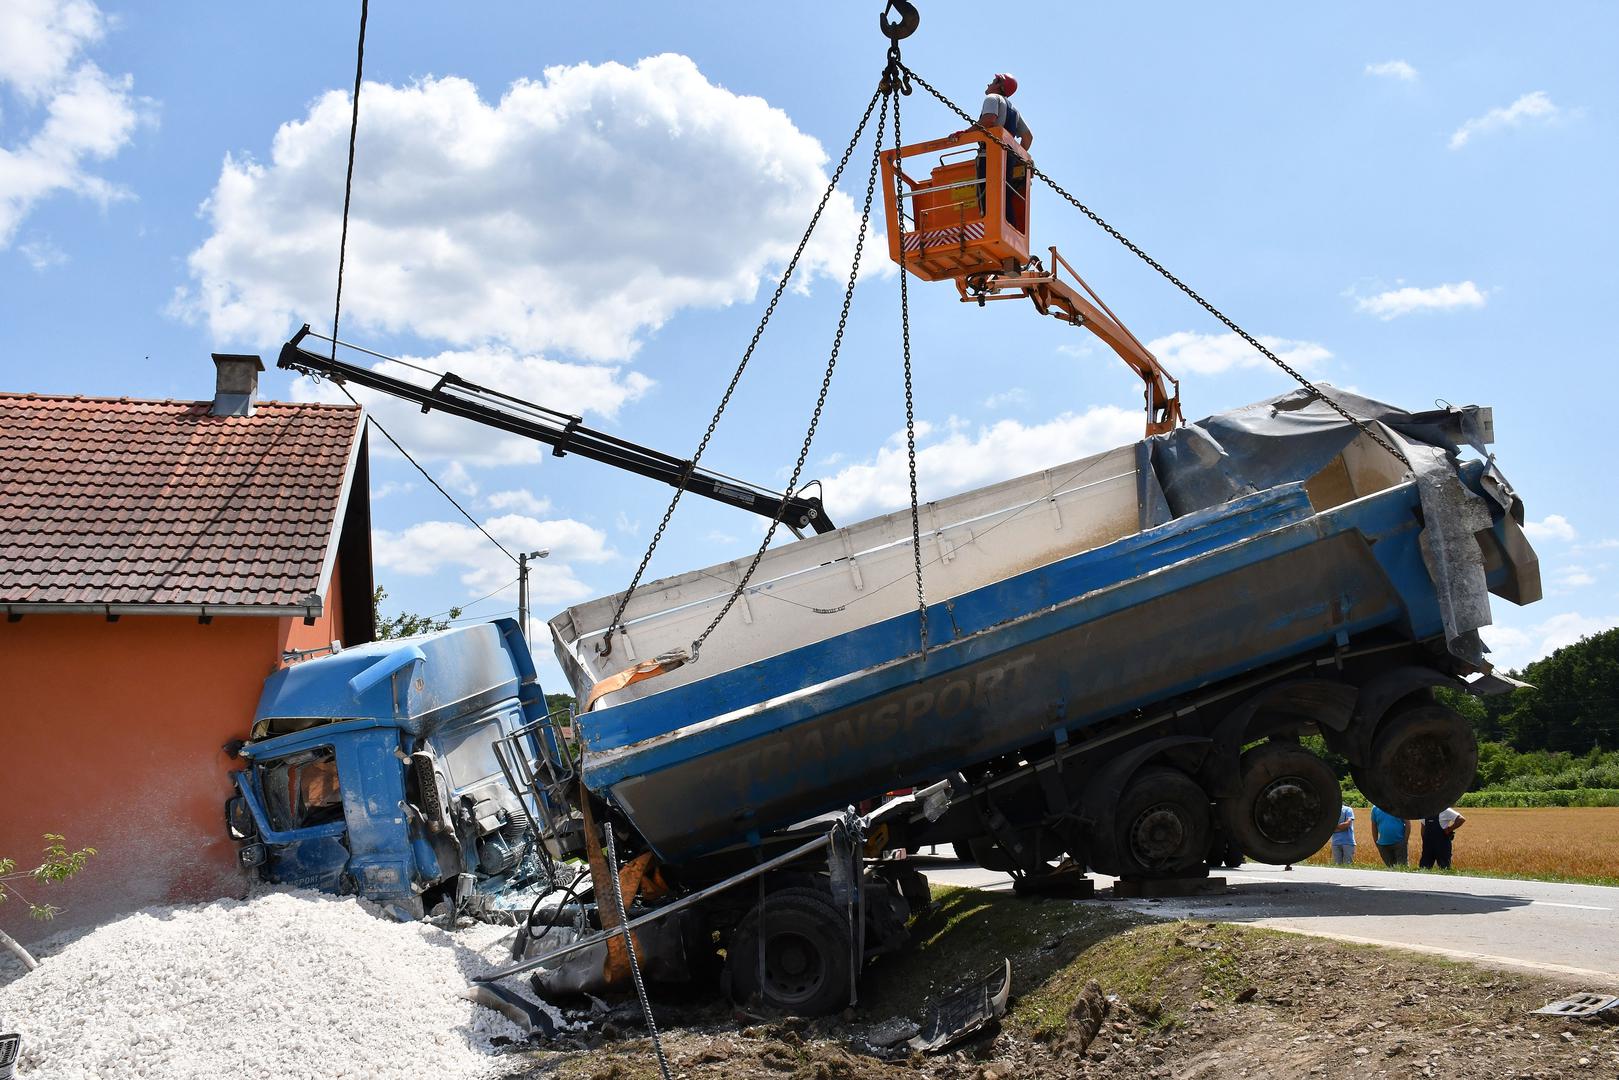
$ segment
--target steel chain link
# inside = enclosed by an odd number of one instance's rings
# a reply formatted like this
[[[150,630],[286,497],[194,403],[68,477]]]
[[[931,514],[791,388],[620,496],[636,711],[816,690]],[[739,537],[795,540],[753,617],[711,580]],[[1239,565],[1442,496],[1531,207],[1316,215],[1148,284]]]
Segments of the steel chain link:
[[[623,895],[612,822],[608,820],[602,823],[605,840],[605,853],[612,887],[611,892],[619,928],[621,929],[634,984],[652,1044],[662,1080],[673,1080],[671,1069],[663,1048],[645,986],[633,933],[628,927],[629,922]]]
[[[787,486],[788,492],[795,489],[810,450],[825,404],[845,333],[854,291],[868,231],[887,117],[886,108],[879,111],[875,142],[863,202],[859,231],[828,363],[805,437]],[[691,644],[689,661],[696,662],[701,647],[742,595],[766,552],[785,511],[784,502],[777,509],[764,539],[735,588],[720,610]],[[884,97],[889,92],[886,83],[879,88],[877,98]]]
[[[927,610],[923,578],[920,538],[912,358],[911,349],[905,245],[903,186],[899,154],[902,143],[900,101],[902,94],[896,92],[892,97],[894,128],[894,183],[895,227],[900,266],[899,280],[907,443],[914,570],[919,619],[920,652],[925,658],[928,648]],[[897,45],[890,51],[896,67],[898,63]]]
[[[1028,167],[1029,171],[1224,325],[1309,391],[1408,467],[1412,464],[1404,453],[1372,429],[1366,420],[1353,415],[1170,271],[1036,166],[1030,160]],[[902,65],[904,73],[974,129],[989,134],[986,129],[917,73]]]
[[[830,200],[883,92],[880,87],[871,97],[852,137],[845,149],[794,253],[786,266],[736,369],[692,457],[689,462],[639,564],[630,584],[623,594],[598,650],[601,655],[610,655],[612,635],[621,628],[620,622],[671,520],[693,472],[707,448],[728,405],[801,259],[825,209]],[[793,495],[791,484],[785,494]],[[774,521],[782,520],[780,511]]]

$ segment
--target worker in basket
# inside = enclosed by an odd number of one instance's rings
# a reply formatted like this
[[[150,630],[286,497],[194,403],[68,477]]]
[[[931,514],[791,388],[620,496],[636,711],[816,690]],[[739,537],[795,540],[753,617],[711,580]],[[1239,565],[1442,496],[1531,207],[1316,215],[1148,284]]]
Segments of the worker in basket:
[[[1026,152],[1032,146],[1032,131],[1017,108],[1008,100],[1016,91],[1018,82],[1011,74],[996,73],[986,87],[984,100],[980,109],[979,124],[992,133],[1000,133],[1001,138],[1016,141]],[[1027,169],[1024,160],[1009,149],[1006,154],[1006,174],[1009,191],[1005,203],[1005,219],[1021,233],[1027,233]],[[977,166],[979,207],[982,214],[985,204],[984,181],[986,177],[985,159],[981,150]]]

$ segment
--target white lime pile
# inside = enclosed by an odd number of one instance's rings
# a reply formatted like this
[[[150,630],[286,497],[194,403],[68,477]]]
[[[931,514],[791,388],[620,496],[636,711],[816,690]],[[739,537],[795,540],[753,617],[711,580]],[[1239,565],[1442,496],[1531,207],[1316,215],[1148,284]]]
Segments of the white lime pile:
[[[492,1039],[523,1037],[507,1019],[460,997],[470,975],[485,971],[497,957],[501,928],[481,925],[451,934],[429,925],[388,922],[359,901],[302,891],[276,891],[240,901],[146,909],[77,939],[27,974],[0,988],[0,1030],[20,1032],[24,1045],[17,1076],[66,1080],[132,1077],[160,1080],[230,1076],[282,1080],[301,1078],[481,1077],[499,1069]]]

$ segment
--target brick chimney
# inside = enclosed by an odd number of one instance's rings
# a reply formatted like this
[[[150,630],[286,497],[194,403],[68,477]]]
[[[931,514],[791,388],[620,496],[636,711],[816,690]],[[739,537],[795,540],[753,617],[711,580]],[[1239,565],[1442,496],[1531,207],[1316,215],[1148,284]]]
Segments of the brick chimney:
[[[254,414],[254,399],[257,393],[258,373],[265,369],[260,356],[248,354],[227,354],[213,353],[212,358],[216,366],[216,390],[210,414],[217,416],[250,416]]]

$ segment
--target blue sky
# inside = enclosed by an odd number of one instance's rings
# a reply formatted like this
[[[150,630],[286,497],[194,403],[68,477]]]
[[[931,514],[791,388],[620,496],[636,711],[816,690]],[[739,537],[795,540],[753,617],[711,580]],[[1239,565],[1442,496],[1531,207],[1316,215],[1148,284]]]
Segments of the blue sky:
[[[1414,409],[1440,398],[1495,406],[1500,464],[1525,497],[1548,588],[1545,601],[1521,610],[1498,600],[1490,639],[1509,665],[1619,621],[1619,522],[1602,462],[1614,385],[1613,309],[1618,8],[1573,2],[1527,15],[1519,5],[1061,5],[1023,28],[976,5],[932,0],[905,52],[908,63],[970,108],[992,71],[1015,73],[1038,164],[1255,334],[1273,339],[1313,377]],[[693,447],[882,64],[876,3],[756,4],[435,5],[377,0],[370,15],[343,337],[525,393],[636,440],[684,455]],[[212,393],[211,351],[274,351],[301,322],[330,325],[357,3],[246,5],[7,0],[0,29],[0,388],[193,399]],[[925,489],[936,497],[1131,439],[1139,393],[1132,375],[1084,334],[1016,306],[965,307],[945,283],[911,288]],[[504,541],[553,548],[536,581],[538,614],[624,586],[668,497],[660,485],[382,405],[378,415]],[[789,294],[704,463],[770,486],[785,481],[826,360],[865,169],[853,167],[798,291]],[[1083,218],[1041,191],[1033,207],[1035,245],[1056,244],[1177,375],[1189,417],[1286,392],[1291,384]],[[847,342],[807,475],[824,478],[845,520],[892,508],[903,485],[896,282],[878,253],[856,296]],[[379,579],[399,607],[436,612],[501,588],[516,573],[401,461],[378,451],[373,471]],[[689,500],[651,567],[666,574],[745,553],[760,535],[753,517]],[[909,140],[948,133],[958,125],[920,93],[903,102]],[[272,369],[265,396],[323,396]],[[493,615],[514,605],[508,589],[468,611]]]

